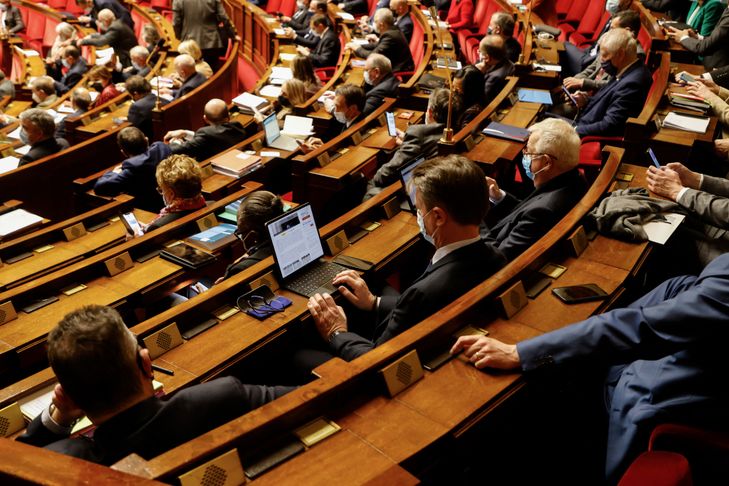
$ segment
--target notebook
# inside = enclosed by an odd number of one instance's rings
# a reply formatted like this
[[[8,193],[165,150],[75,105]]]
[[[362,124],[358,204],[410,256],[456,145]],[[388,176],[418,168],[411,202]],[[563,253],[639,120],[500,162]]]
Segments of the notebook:
[[[270,221],[266,225],[272,244],[277,271],[283,283],[282,287],[302,295],[310,297],[317,293],[333,293],[335,289],[331,281],[337,273],[347,269],[343,266],[320,260],[325,255],[311,205],[306,203]]]
[[[400,179],[404,190],[407,196],[407,201],[409,209],[414,213],[416,212],[415,197],[415,189],[409,185],[412,178],[412,174],[415,169],[416,168],[425,161],[425,157],[421,156],[409,162],[400,168]]]
[[[528,140],[530,133],[528,130],[523,128],[491,121],[487,127],[482,130],[483,134],[499,138],[501,138],[518,142],[525,142]]]
[[[7,236],[18,231],[38,225],[42,223],[43,219],[42,217],[29,212],[23,209],[16,209],[0,215],[0,238]]]
[[[211,165],[214,172],[232,177],[239,178],[252,172],[261,167],[261,157],[256,155],[251,155],[235,149],[218,156],[211,160]]]
[[[705,133],[710,122],[709,118],[702,117],[685,114],[681,114],[674,112],[670,112],[665,118],[663,122],[663,127],[667,128],[671,128],[698,133]]]
[[[286,135],[282,135],[278,124],[278,120],[275,113],[273,113],[265,118],[263,122],[266,146],[270,148],[276,148],[282,150],[293,151],[299,148],[295,138]]]
[[[267,99],[245,92],[231,100],[235,105],[239,107],[241,111],[248,114],[252,114],[256,110],[260,111],[269,104]]]

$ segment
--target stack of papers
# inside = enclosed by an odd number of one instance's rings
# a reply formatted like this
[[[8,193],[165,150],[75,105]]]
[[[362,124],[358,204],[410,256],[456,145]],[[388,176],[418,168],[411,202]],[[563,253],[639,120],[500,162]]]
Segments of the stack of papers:
[[[95,51],[96,58],[95,65],[104,65],[110,62],[112,57],[114,53],[114,49],[110,47],[111,48],[101,49],[97,48]]]
[[[278,36],[284,36],[286,35],[286,31],[284,29],[278,28],[274,28],[276,29],[273,29],[274,34]]]
[[[39,216],[22,209],[16,209],[0,215],[0,237],[4,237],[20,230],[40,224],[43,220],[43,218]]]
[[[238,150],[232,150],[212,159],[211,164],[214,172],[231,177],[239,178],[258,169],[261,165],[261,157],[244,153]]]
[[[29,49],[19,49],[25,57],[31,57],[40,56],[39,52],[35,50]]]
[[[8,156],[6,157],[0,158],[0,174],[16,169],[18,167],[20,160],[19,158],[12,156]]]
[[[711,119],[702,117],[684,114],[680,114],[675,112],[670,112],[665,118],[663,122],[663,127],[676,129],[703,134],[707,129]]]
[[[671,105],[677,106],[704,114],[711,108],[709,104],[700,97],[687,94],[671,92],[669,95],[669,101]]]
[[[542,71],[561,72],[562,69],[560,65],[547,64],[537,63],[533,63],[532,65],[534,70],[537,71]]]
[[[338,14],[337,15],[344,20],[348,20],[352,21],[354,20],[354,16],[351,14],[346,12],[340,11],[336,13]]]
[[[282,89],[280,86],[270,85],[266,85],[260,89],[259,94],[262,96],[273,98],[277,98],[281,95]]]
[[[284,126],[281,132],[282,134],[298,138],[305,138],[314,134],[313,127],[313,119],[306,117],[302,117],[291,115],[287,115],[284,120]]]
[[[293,60],[296,56],[296,54],[292,53],[280,53],[279,55],[279,59],[282,61],[286,61],[288,62],[293,61]]]
[[[278,66],[273,66],[269,81],[271,84],[282,85],[284,81],[288,80],[293,78],[293,74],[290,68],[286,67]]]
[[[231,101],[240,108],[243,113],[252,114],[256,111],[259,111],[269,104],[269,101],[259,96],[254,95],[250,93],[245,92],[235,98]]]

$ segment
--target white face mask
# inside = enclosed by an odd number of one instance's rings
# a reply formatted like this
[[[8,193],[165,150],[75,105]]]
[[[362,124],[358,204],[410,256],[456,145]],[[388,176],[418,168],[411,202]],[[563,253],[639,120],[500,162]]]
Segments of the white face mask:
[[[144,67],[137,63],[132,61],[132,65],[133,67],[136,71],[140,71],[144,69]]]
[[[37,93],[32,93],[32,100],[36,103],[41,103],[42,101],[38,95]]]
[[[364,71],[364,80],[366,84],[371,85],[373,84],[372,80],[369,73],[371,72],[369,70],[365,70],[367,71]]]
[[[342,124],[346,124],[348,120],[344,112],[334,111],[334,116],[337,121]]]
[[[614,14],[618,12],[619,10],[619,0],[607,0],[605,8],[610,14]]]
[[[425,218],[431,211],[428,211],[424,217],[419,209],[417,212],[417,221],[421,234],[426,241],[435,247],[434,235],[428,235],[424,220]]]
[[[305,4],[302,2],[297,2],[297,9],[302,10],[306,8]]]

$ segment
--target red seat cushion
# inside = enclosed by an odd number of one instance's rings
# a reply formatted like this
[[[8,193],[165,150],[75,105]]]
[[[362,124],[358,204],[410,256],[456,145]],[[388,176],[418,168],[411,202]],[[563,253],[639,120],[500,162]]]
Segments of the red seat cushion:
[[[594,141],[596,142],[591,142],[583,143],[580,148],[579,164],[582,166],[601,166],[602,162],[602,155],[600,142]]]
[[[685,457],[677,453],[661,451],[649,451],[642,454],[634,461],[619,482],[617,486],[642,486],[646,485],[657,486],[693,486],[689,464]]]

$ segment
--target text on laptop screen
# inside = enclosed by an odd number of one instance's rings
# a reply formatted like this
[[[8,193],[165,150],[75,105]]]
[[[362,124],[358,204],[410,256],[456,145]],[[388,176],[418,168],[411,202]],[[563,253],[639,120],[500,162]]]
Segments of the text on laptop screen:
[[[411,186],[412,174],[415,169],[423,162],[425,161],[425,157],[419,157],[405,166],[401,170],[401,178],[404,188],[409,199],[411,208],[415,211],[415,188]]]
[[[308,264],[321,258],[324,254],[323,249],[313,214],[311,206],[306,204],[287,213],[283,216],[267,224],[267,226],[281,275],[284,279]]]
[[[280,133],[278,122],[275,112],[264,119],[263,123],[265,132],[266,144],[269,145],[275,141],[278,137]]]

